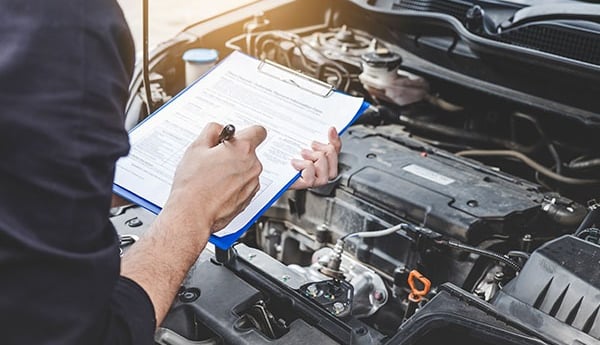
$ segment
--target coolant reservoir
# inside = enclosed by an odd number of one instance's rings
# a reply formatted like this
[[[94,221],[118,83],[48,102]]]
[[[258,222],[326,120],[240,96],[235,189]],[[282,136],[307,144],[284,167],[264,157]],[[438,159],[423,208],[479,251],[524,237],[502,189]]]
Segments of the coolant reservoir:
[[[199,48],[187,50],[182,57],[185,62],[185,72],[186,86],[190,85],[203,75],[214,66],[218,59],[218,52],[213,49],[208,49]]]
[[[403,106],[423,100],[426,96],[428,91],[428,83],[422,78],[399,69],[402,62],[400,55],[383,48],[361,55],[363,72],[358,77],[365,88],[374,98],[394,103],[398,105]]]

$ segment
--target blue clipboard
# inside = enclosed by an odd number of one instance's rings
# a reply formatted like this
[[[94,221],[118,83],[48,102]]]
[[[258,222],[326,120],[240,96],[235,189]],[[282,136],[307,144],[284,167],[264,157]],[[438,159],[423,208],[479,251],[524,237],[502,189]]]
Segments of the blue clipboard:
[[[222,237],[211,235],[209,241],[219,248],[223,249],[227,249],[233,245],[281,196],[301,175],[300,171],[281,191],[276,195],[242,228],[236,232]],[[159,206],[116,184],[113,184],[113,192],[118,195],[142,207],[157,215],[161,210]],[[288,68],[269,61],[263,60],[258,68],[262,72],[263,67],[267,65],[271,67],[279,68],[287,73],[291,73],[300,77],[304,80],[309,80],[319,87],[323,89],[321,96],[326,97],[332,92],[340,92],[328,84],[321,81],[289,69]],[[178,94],[141,122],[130,130],[133,131],[158,113],[201,79],[201,77]],[[342,129],[338,131],[341,136],[371,105],[364,100],[361,106],[351,121]],[[297,86],[302,88],[302,86],[293,82],[291,79],[287,80],[281,80],[285,82],[290,82]],[[304,90],[315,93],[315,91],[306,89]],[[211,72],[209,70],[205,75]]]

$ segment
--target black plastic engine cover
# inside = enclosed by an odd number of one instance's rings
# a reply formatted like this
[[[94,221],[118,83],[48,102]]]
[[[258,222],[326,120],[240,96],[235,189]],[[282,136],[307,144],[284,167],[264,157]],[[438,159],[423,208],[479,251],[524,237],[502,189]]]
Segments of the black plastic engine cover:
[[[591,243],[572,236],[564,236],[546,244],[533,253],[518,277],[505,286],[493,303],[498,310],[520,322],[537,330],[560,344],[598,344],[600,340],[600,271],[598,265],[600,258],[600,246]]]
[[[193,267],[184,283],[184,291],[178,296],[162,326],[173,331],[187,339],[200,342],[213,337],[218,339],[219,343],[244,345],[251,344],[337,344],[317,328],[298,318],[289,323],[289,331],[278,339],[269,339],[253,327],[241,327],[240,322],[243,311],[260,299],[265,298],[259,290],[226,268],[215,264],[209,260],[197,264]],[[198,297],[191,300],[185,300],[185,291],[196,290]]]
[[[540,206],[544,196],[539,190],[538,186],[524,180],[495,171],[472,160],[464,159],[409,138],[400,126],[380,126],[376,130],[361,126],[354,126],[344,137],[344,145],[340,160],[342,175],[341,185],[356,197],[366,200],[396,215],[432,229],[443,234],[465,242],[478,243],[496,234],[511,235],[535,232],[535,228],[543,227],[548,231],[547,224],[538,224],[545,216]]]
[[[385,345],[426,345],[449,344],[474,345],[543,345],[548,344],[537,337],[536,331],[530,327],[497,312],[493,307],[467,292],[451,284],[445,284],[440,286],[438,294],[400,327],[397,333]]]

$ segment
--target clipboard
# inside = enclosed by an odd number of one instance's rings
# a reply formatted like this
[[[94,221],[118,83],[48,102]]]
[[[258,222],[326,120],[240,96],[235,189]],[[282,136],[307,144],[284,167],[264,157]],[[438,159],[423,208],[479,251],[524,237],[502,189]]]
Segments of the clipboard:
[[[258,72],[299,88],[313,95],[325,98],[330,97],[336,93],[344,93],[336,90],[333,86],[326,83],[271,61],[265,60],[259,60],[257,67]],[[226,249],[232,246],[259,218],[269,208],[278,200],[281,196],[300,176],[300,172],[298,172],[293,179],[289,181],[286,185],[255,214],[250,221],[237,231],[226,235],[218,236],[211,234],[210,238],[210,242],[222,249]],[[117,194],[145,208],[153,213],[158,214],[162,208],[158,205],[152,202],[128,189],[123,187],[115,182],[113,185],[113,191]],[[154,117],[160,112],[178,99],[192,87],[212,71],[209,72],[190,85],[143,121],[134,127],[131,131],[135,130]],[[346,131],[371,104],[364,101],[352,119],[342,128],[337,128],[340,135]],[[239,52],[237,54],[247,55]],[[218,63],[213,69],[219,66]],[[231,57],[231,56],[221,62],[223,62]]]

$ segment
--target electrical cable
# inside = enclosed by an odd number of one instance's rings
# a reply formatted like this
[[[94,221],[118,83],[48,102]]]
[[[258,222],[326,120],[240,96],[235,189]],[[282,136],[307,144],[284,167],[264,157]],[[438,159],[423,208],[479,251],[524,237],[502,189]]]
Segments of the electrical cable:
[[[432,132],[443,135],[447,137],[457,138],[499,147],[522,152],[535,152],[540,147],[541,143],[530,146],[526,146],[506,140],[501,139],[482,134],[476,132],[472,132],[457,128],[429,121],[425,121],[402,115],[400,115],[398,119],[401,124],[424,131]]]
[[[346,78],[346,83],[344,83],[344,77],[341,72],[332,65],[328,63],[322,63],[317,69],[317,79],[323,80],[327,82],[327,76],[326,71],[330,71],[336,79],[336,85],[333,86],[337,89],[341,89],[347,92],[348,81]],[[343,83],[345,86],[341,87]]]
[[[505,255],[509,257],[509,258],[512,257],[523,258],[521,259],[527,260],[530,258],[530,254],[526,252],[522,251],[513,250],[511,251],[510,251]]]
[[[273,31],[271,34],[281,40],[292,43],[298,50],[298,51],[302,65],[308,72],[314,73],[317,67],[312,66],[308,63],[308,59],[304,53],[302,49],[302,45],[295,41],[302,42],[299,35],[292,32],[278,31]],[[294,67],[292,66],[288,66],[289,68]]]
[[[148,36],[149,17],[148,14],[148,0],[142,0],[142,39],[143,43],[142,54],[142,70],[143,84],[146,100],[146,108],[149,116],[152,112],[152,97],[150,85],[149,70],[149,59]]]
[[[289,52],[286,52],[276,40],[272,39],[266,39],[261,45],[261,50],[263,53],[267,53],[267,48],[268,46],[272,46],[274,51],[275,51],[275,58],[279,55],[283,56],[285,60],[285,65],[291,68],[292,64],[289,56]]]
[[[224,45],[225,45],[225,47],[234,51],[242,51],[242,48],[234,43],[235,42],[240,40],[239,36],[245,36],[248,34],[244,34],[232,38],[226,41]]]
[[[575,236],[580,238],[584,238],[584,236],[587,236],[594,233],[600,233],[600,229],[591,227],[592,228],[586,228],[579,231],[575,234]]]
[[[307,57],[304,52],[301,45],[300,46],[297,42],[293,42],[298,51],[300,58],[301,63],[305,69],[312,73],[314,73],[316,69],[313,65],[312,67],[309,62]]]
[[[364,238],[373,238],[386,236],[394,233],[408,226],[406,223],[401,223],[394,226],[382,230],[351,233],[344,236],[340,238],[341,241],[345,241],[349,238],[355,237]]]
[[[328,61],[330,61],[327,63],[333,66],[334,66],[345,75],[347,81],[346,82],[347,85],[344,86],[344,90],[347,91],[346,89],[348,88],[350,81],[351,76],[348,70],[342,65],[328,57],[319,49],[316,48],[301,37],[295,34],[295,38],[301,43],[315,52]]]
[[[538,132],[542,140],[546,145],[552,157],[555,162],[555,170],[557,174],[562,174],[562,166],[563,164],[559,154],[555,146],[552,142],[548,137],[541,124],[538,119],[532,116],[520,112],[516,112],[512,115],[518,118],[524,119],[532,123]]]
[[[576,236],[579,238],[592,243],[599,244],[600,244],[600,228],[590,227],[577,232]]]
[[[301,63],[304,68],[304,71],[307,71],[311,73],[314,73],[316,69],[315,67],[310,65],[301,45],[296,42],[299,36],[296,34],[290,32],[272,31],[264,32],[257,36],[254,46],[258,48],[258,42],[264,39],[264,37],[272,36],[281,41],[290,42],[296,47],[299,54]],[[254,54],[259,57],[263,52],[264,47],[260,47],[261,51],[256,48],[254,50]],[[288,67],[293,68],[290,64]],[[272,38],[268,40],[271,40],[275,41]]]
[[[575,236],[579,236],[581,232],[589,228],[594,228],[592,227],[600,226],[600,206],[593,206],[589,211],[577,229],[575,233]]]
[[[404,223],[399,224],[386,229],[375,231],[371,231],[359,232],[348,234],[338,239],[332,251],[329,261],[326,266],[321,268],[321,272],[334,277],[344,276],[340,270],[340,266],[342,261],[342,257],[344,250],[344,244],[347,239],[352,237],[367,238],[381,237],[384,236],[389,235],[399,230],[408,225]]]
[[[482,249],[459,243],[445,240],[436,240],[435,243],[445,245],[452,248],[458,249],[499,261],[504,263],[517,272],[521,271],[521,266],[508,257],[488,250]],[[362,238],[374,238],[386,236],[411,226],[405,223],[401,223],[394,226],[382,230],[351,233],[339,238],[337,246],[343,249],[343,244],[347,239],[355,237]],[[513,251],[508,253],[517,256],[523,256],[524,258],[528,258],[527,253]]]
[[[457,105],[443,99],[437,95],[427,94],[425,96],[425,100],[432,104],[433,105],[445,111],[450,112],[459,112],[464,110],[465,108],[462,106]]]
[[[497,261],[502,262],[511,267],[515,272],[519,272],[521,270],[521,266],[506,256],[487,250],[471,246],[456,242],[444,240],[437,240],[436,243],[439,244],[448,246],[448,247],[457,249],[489,258]]]
[[[448,149],[456,151],[467,150],[469,150],[476,149],[471,146],[469,146],[442,141],[426,138],[416,135],[412,135],[412,139],[413,138],[417,140],[422,141],[432,146]]]
[[[594,168],[600,168],[600,158],[596,158],[587,160],[584,160],[584,157],[580,157],[573,160],[567,164],[568,169],[578,170],[582,170]]]
[[[510,157],[518,159],[531,168],[537,171],[543,175],[559,182],[577,185],[583,185],[600,184],[600,180],[574,178],[560,175],[542,165],[521,153],[513,150],[468,150],[457,152],[455,155],[467,157]]]

